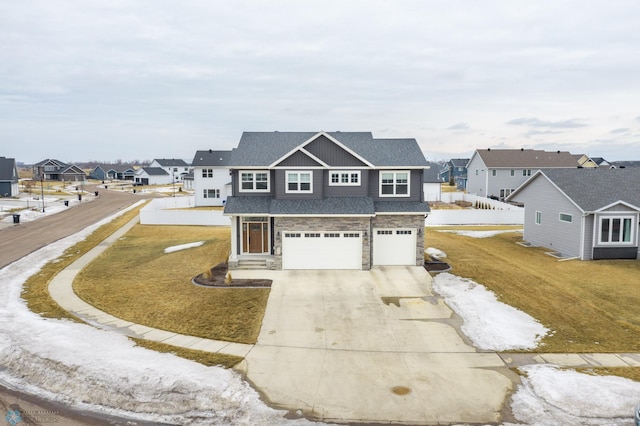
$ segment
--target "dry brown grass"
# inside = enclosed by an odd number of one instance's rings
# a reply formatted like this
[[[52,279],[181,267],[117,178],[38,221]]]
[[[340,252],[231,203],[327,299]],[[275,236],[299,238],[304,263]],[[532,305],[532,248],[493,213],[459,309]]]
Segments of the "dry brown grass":
[[[244,358],[236,356],[218,353],[214,353],[184,348],[153,341],[132,338],[136,343],[139,346],[159,352],[170,353],[197,362],[206,366],[221,366],[225,368],[232,368]]]
[[[577,368],[576,371],[587,374],[600,376],[611,375],[618,376],[630,379],[636,381],[640,382],[640,368],[634,367],[591,367],[587,368]]]
[[[191,278],[216,264],[226,260],[230,247],[229,227],[179,226],[152,226],[138,225],[79,273],[74,283],[74,289],[79,296],[96,307],[120,318],[152,327],[195,336],[242,343],[256,343],[269,292],[269,288],[203,288],[191,284]],[[165,254],[163,250],[167,247],[204,240],[203,246]]]
[[[545,254],[546,248],[525,248],[515,243],[523,239],[521,233],[508,233],[485,239],[478,239],[447,233],[437,232],[437,228],[427,228],[426,245],[438,248],[447,253],[447,260],[453,267],[451,273],[477,281],[496,293],[500,300],[526,312],[554,331],[553,335],[545,337],[539,350],[550,352],[640,352],[640,308],[640,261],[633,260],[589,261],[576,260],[561,262]],[[493,228],[483,227],[475,229],[487,230]]]
[[[23,286],[22,297],[26,302],[30,310],[45,317],[54,318],[65,318],[75,320],[77,319],[59,306],[51,297],[48,291],[48,285],[52,278],[77,259],[104,240],[107,237],[131,220],[139,213],[141,206],[124,214],[99,228],[84,240],[77,243],[68,249],[57,259],[48,263],[37,273],[29,278]]]

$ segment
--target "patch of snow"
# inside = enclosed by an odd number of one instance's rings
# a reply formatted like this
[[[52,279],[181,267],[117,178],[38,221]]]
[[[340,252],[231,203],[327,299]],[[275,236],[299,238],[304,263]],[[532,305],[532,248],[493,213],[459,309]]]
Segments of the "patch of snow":
[[[198,247],[204,244],[204,241],[200,241],[198,242],[190,243],[179,245],[168,247],[164,249],[164,253],[170,253],[190,248]]]
[[[524,312],[498,301],[494,293],[488,290],[483,286],[469,279],[463,278],[447,273],[441,273],[434,277],[433,289],[444,298],[446,303],[459,315],[464,319],[462,330],[473,342],[480,349],[500,351],[522,349],[533,349],[537,347],[540,339],[550,331],[536,320]]]
[[[640,398],[640,383],[625,378],[610,376],[593,376],[569,370],[564,370],[551,365],[532,365],[519,368],[526,374],[512,398],[511,408],[516,419],[529,425],[633,425],[633,408]]]
[[[124,336],[66,320],[45,319],[30,311],[20,296],[23,283],[50,261],[55,259],[67,248],[86,237],[113,216],[37,251],[7,266],[0,272],[0,381],[9,387],[66,403],[81,409],[108,413],[153,422],[165,422],[177,424],[280,424],[285,422],[284,413],[268,407],[260,400],[260,396],[235,372],[218,367],[209,367],[168,354],[160,353],[135,346],[133,342]],[[292,421],[298,424],[311,424],[303,419]]]
[[[436,259],[446,258],[447,257],[446,253],[436,248],[430,247],[429,247],[425,249],[425,253],[430,256]]]
[[[513,232],[518,232],[513,230],[497,230],[485,231],[463,230],[437,230],[437,232],[442,232],[453,233],[458,235],[465,236],[473,238],[485,238],[492,237],[499,234]]]

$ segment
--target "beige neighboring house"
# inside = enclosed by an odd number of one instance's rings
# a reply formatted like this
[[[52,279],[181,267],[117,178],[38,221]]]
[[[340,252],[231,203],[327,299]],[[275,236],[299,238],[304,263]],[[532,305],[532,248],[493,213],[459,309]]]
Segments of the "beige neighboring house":
[[[590,164],[588,158],[582,154],[576,155],[566,151],[550,151],[527,149],[484,149],[475,151],[467,165],[467,193],[485,197],[496,197],[500,199],[506,198],[528,179],[541,169],[565,169],[585,167],[581,164]]]

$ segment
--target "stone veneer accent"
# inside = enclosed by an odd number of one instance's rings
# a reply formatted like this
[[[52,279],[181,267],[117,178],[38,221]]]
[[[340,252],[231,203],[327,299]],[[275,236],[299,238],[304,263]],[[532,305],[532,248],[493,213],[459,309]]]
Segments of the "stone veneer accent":
[[[388,228],[392,229],[397,228],[410,228],[417,229],[416,244],[416,261],[415,266],[424,266],[424,233],[425,219],[424,215],[377,215],[371,220],[372,228]]]
[[[275,269],[282,269],[282,239],[281,234],[285,231],[324,231],[361,232],[363,244],[362,251],[362,269],[366,270],[370,269],[371,260],[370,256],[371,252],[370,237],[371,233],[370,224],[370,218],[365,217],[274,217],[274,240]]]

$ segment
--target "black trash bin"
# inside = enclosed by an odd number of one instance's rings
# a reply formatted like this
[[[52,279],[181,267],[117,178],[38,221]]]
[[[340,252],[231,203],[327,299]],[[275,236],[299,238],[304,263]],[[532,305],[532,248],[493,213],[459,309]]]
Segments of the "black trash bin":
[[[95,191],[95,195],[96,197],[100,194],[99,193],[98,191]]]
[[[67,208],[69,206],[69,202],[70,201],[66,200],[65,199],[64,204]]]
[[[13,223],[18,224],[16,223],[20,223],[20,214],[13,214]]]
[[[82,194],[78,194],[78,200],[81,201],[82,199]]]

